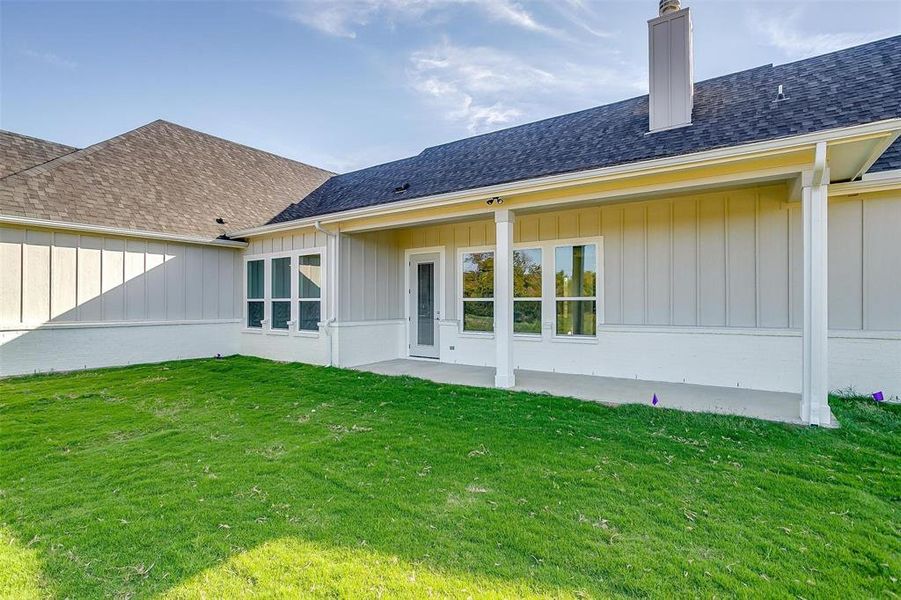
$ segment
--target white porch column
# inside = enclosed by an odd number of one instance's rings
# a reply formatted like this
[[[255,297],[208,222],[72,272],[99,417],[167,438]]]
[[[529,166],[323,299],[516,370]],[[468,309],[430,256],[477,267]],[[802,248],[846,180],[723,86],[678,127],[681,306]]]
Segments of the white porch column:
[[[496,250],[494,264],[495,285],[494,298],[495,323],[496,367],[495,386],[499,388],[509,388],[515,386],[515,378],[513,368],[513,229],[514,215],[510,210],[500,209],[495,212],[496,232]]]
[[[825,162],[826,144],[822,141],[817,147],[814,171],[802,173],[803,268],[802,387],[801,418],[803,422],[813,425],[830,425],[831,413],[828,404],[828,250],[827,245],[828,185],[829,177]]]

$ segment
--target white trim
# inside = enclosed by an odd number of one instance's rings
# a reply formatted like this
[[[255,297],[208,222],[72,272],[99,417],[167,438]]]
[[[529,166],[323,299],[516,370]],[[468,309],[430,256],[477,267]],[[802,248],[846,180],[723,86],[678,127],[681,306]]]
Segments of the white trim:
[[[829,184],[829,198],[851,195],[888,191],[901,190],[901,170],[895,170],[875,174],[871,177],[866,176],[861,180],[833,184]]]
[[[420,254],[439,254],[436,276],[439,312],[438,317],[438,338],[436,342],[440,354],[440,325],[446,313],[445,272],[445,245],[416,248],[409,248],[405,250],[402,267],[404,274],[404,288],[406,292],[402,294],[404,307],[404,356],[408,358],[420,358],[410,356],[411,346],[410,337],[411,333],[410,329],[411,317],[410,305],[411,301],[411,290],[410,269],[412,256]],[[426,360],[436,360],[432,358],[422,358]]]
[[[557,341],[590,340],[597,339],[599,326],[605,322],[604,313],[604,299],[603,292],[604,286],[603,271],[604,249],[602,236],[590,236],[590,237],[549,240],[552,249],[551,272],[553,274],[550,300],[552,317],[552,340]],[[577,245],[594,245],[596,249],[595,284],[595,295],[591,297],[556,297],[556,249],[562,247],[571,247]],[[595,303],[595,335],[562,335],[557,333],[556,326],[556,301],[579,300],[589,301],[593,299]]]
[[[871,173],[865,173],[861,176],[863,181],[873,181],[887,179],[901,179],[901,169],[893,169],[884,171]]]
[[[494,332],[496,328],[496,314],[494,304],[495,301],[494,292],[491,298],[469,298],[465,300],[476,302],[480,301],[485,302],[492,302],[493,307],[492,312],[494,321],[491,332],[468,331],[464,330],[464,322],[463,273],[462,256],[466,254],[490,252],[493,254],[493,260],[496,260],[496,247],[493,245],[479,245],[475,246],[457,246],[455,270],[457,274],[456,281],[456,291],[455,304],[457,311],[458,317],[457,321],[458,325],[457,334],[466,337],[489,337],[494,338]],[[493,285],[496,290],[496,280],[493,272]]]
[[[107,226],[49,220],[0,214],[0,223],[26,226],[39,227],[117,236],[149,239],[178,242],[200,245],[237,248],[245,248],[248,244],[242,241],[221,239],[211,239],[203,237],[179,234],[172,234]]]
[[[645,171],[656,173],[713,161],[727,162],[751,157],[756,154],[771,155],[777,151],[795,151],[822,141],[835,141],[845,137],[876,135],[901,129],[901,117],[860,125],[826,130],[800,135],[663,158],[530,179],[520,180],[514,182],[464,190],[359,208],[306,218],[228,232],[229,237],[243,237],[311,226],[316,222],[331,223],[354,218],[387,214],[418,208],[467,202],[484,197],[544,189],[587,182],[595,178],[611,178],[628,175],[633,176]]]
[[[329,294],[327,288],[329,279],[327,275],[328,261],[325,247],[313,247],[301,249],[254,254],[244,254],[243,259],[243,267],[242,271],[243,283],[242,325],[241,332],[245,333],[314,338],[319,338],[324,323],[323,316],[323,308],[327,306]],[[319,330],[300,330],[299,325],[299,303],[304,300],[299,297],[299,256],[320,255],[320,272],[322,279],[320,283],[320,298],[316,299],[305,299],[311,302],[319,302],[320,306]],[[273,329],[271,321],[272,304],[273,300],[271,292],[272,271],[271,260],[280,258],[290,258],[291,288],[290,298],[279,298],[274,301],[290,302],[290,312],[289,327],[285,329]],[[247,262],[262,260],[264,264],[264,297],[260,299],[247,299]],[[247,304],[251,301],[264,301],[264,317],[261,328],[247,327]]]
[[[241,319],[212,319],[208,320],[139,321],[79,322],[49,322],[29,324],[0,325],[0,332],[9,332],[32,331],[48,329],[77,329],[123,327],[172,326],[170,325],[181,326],[235,323],[240,323]]]

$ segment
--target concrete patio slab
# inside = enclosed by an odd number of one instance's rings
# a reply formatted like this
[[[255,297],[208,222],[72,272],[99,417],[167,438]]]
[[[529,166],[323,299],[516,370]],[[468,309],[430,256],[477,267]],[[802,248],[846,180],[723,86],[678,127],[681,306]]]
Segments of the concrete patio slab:
[[[654,394],[658,397],[657,407],[689,411],[736,415],[800,425],[800,394],[677,383],[662,382],[524,370],[517,370],[515,390],[550,394],[613,405],[632,403],[651,405]],[[397,359],[354,367],[359,370],[388,375],[405,375],[437,382],[490,388],[494,386],[494,368],[444,363],[430,360]]]

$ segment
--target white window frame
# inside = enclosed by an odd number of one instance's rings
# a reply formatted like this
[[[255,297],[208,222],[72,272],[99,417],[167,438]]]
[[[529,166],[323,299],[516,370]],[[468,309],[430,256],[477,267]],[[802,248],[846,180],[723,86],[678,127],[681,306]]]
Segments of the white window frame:
[[[244,255],[242,275],[243,283],[242,333],[303,337],[319,337],[321,332],[323,311],[327,301],[327,259],[325,246],[304,249]],[[290,258],[291,288],[290,298],[279,298],[275,301],[290,301],[290,316],[288,329],[272,329],[272,259]],[[247,327],[248,317],[248,302],[257,299],[247,299],[247,262],[262,260],[264,264],[264,295],[262,300],[264,304],[263,322],[260,328]],[[320,269],[321,275],[319,299],[299,299],[299,257],[314,254],[320,255]],[[299,301],[316,301],[320,303],[320,314],[319,329],[315,331],[299,329]]]
[[[513,246],[513,251],[532,250],[538,250],[541,256],[539,265],[541,269],[541,295],[537,297],[525,297],[517,298],[515,295],[515,284],[513,287],[513,298],[514,310],[511,314],[511,320],[515,311],[515,306],[517,301],[524,302],[539,302],[541,308],[540,329],[538,333],[524,333],[515,331],[515,323],[511,323],[511,329],[515,338],[532,339],[539,339],[543,336],[544,324],[545,320],[544,315],[544,303],[546,272],[545,268],[547,251],[539,241],[534,243],[515,243]]]
[[[242,274],[243,283],[242,287],[243,291],[242,298],[243,298],[242,313],[242,331],[247,333],[262,334],[266,328],[267,322],[266,305],[266,287],[267,283],[266,270],[266,264],[267,262],[263,256],[257,255],[249,256],[245,255],[243,263]],[[264,273],[263,284],[263,298],[248,298],[248,262],[262,261]],[[250,327],[248,324],[249,315],[248,304],[251,301],[263,301],[263,317],[260,327]]]
[[[553,240],[551,246],[552,255],[550,261],[552,267],[549,287],[545,288],[549,293],[549,310],[552,326],[551,331],[553,341],[592,341],[597,340],[600,327],[604,322],[604,315],[603,292],[604,287],[603,270],[603,237],[590,237],[586,238],[573,238],[557,240]],[[596,269],[595,294],[592,296],[574,297],[556,296],[556,252],[559,247],[594,245],[596,250]],[[557,323],[556,306],[558,301],[589,301],[594,299],[595,305],[595,331],[593,335],[573,335],[557,334]]]
[[[604,299],[604,251],[603,236],[586,236],[588,237],[565,238],[537,241],[517,242],[512,245],[514,250],[541,249],[542,285],[542,296],[534,300],[541,300],[542,328],[541,334],[514,333],[513,338],[519,341],[541,341],[545,340],[564,343],[596,343],[604,321],[605,304]],[[597,258],[595,295],[591,297],[571,298],[575,300],[596,300],[596,326],[594,335],[556,335],[556,248],[575,245],[595,245]],[[475,332],[463,330],[463,255],[475,252],[492,252],[496,255],[497,250],[495,245],[457,247],[456,264],[456,297],[458,336],[490,339],[494,339],[494,332]]]
[[[293,252],[292,267],[292,317],[294,321],[294,335],[302,337],[319,337],[322,326],[327,293],[326,282],[327,272],[325,247],[300,250]],[[306,298],[299,298],[299,268],[300,264],[299,257],[312,255],[319,254],[320,260],[320,295],[318,299]],[[299,325],[299,304],[301,302],[318,302],[320,306],[320,317],[317,330],[300,330]]]
[[[463,256],[467,254],[483,252],[491,252],[496,260],[497,251],[495,246],[491,245],[483,245],[458,248],[457,255],[457,295],[458,335],[466,337],[493,339],[495,335],[496,327],[496,311],[492,310],[493,316],[492,332],[468,331],[464,330],[464,315],[463,310],[465,301],[490,301],[495,308],[495,297],[487,298],[468,298],[464,300],[463,295],[463,280],[464,276],[463,261]],[[496,294],[496,279],[493,272],[493,293]]]

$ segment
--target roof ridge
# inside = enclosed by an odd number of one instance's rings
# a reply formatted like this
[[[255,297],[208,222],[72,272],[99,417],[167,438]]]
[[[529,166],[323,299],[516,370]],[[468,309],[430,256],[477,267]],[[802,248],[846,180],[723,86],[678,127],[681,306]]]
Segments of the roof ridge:
[[[168,125],[210,138],[228,143],[229,144],[242,147],[255,152],[267,154],[276,158],[303,166],[311,168],[334,175],[339,174],[308,163],[307,163],[290,158],[268,151],[202,131],[163,119],[157,119],[152,123],[164,123]]]
[[[162,121],[158,119],[122,133],[74,151],[55,158],[40,164],[28,168],[8,176],[4,179],[15,176],[28,176],[36,174],[44,173],[62,164],[67,164],[83,157],[94,153],[110,145],[118,142],[156,123]]]
[[[9,130],[4,129],[0,129],[0,133],[7,134],[22,138],[26,138],[32,140],[43,143],[52,144],[69,148],[75,150],[80,149],[77,147],[47,139],[29,135]]]
[[[778,64],[773,68],[780,68],[810,61],[820,60],[841,53],[855,51],[867,46],[887,42],[890,40],[901,40],[901,34],[896,34],[862,43],[844,48],[842,48],[821,54],[817,54],[812,56]]]

